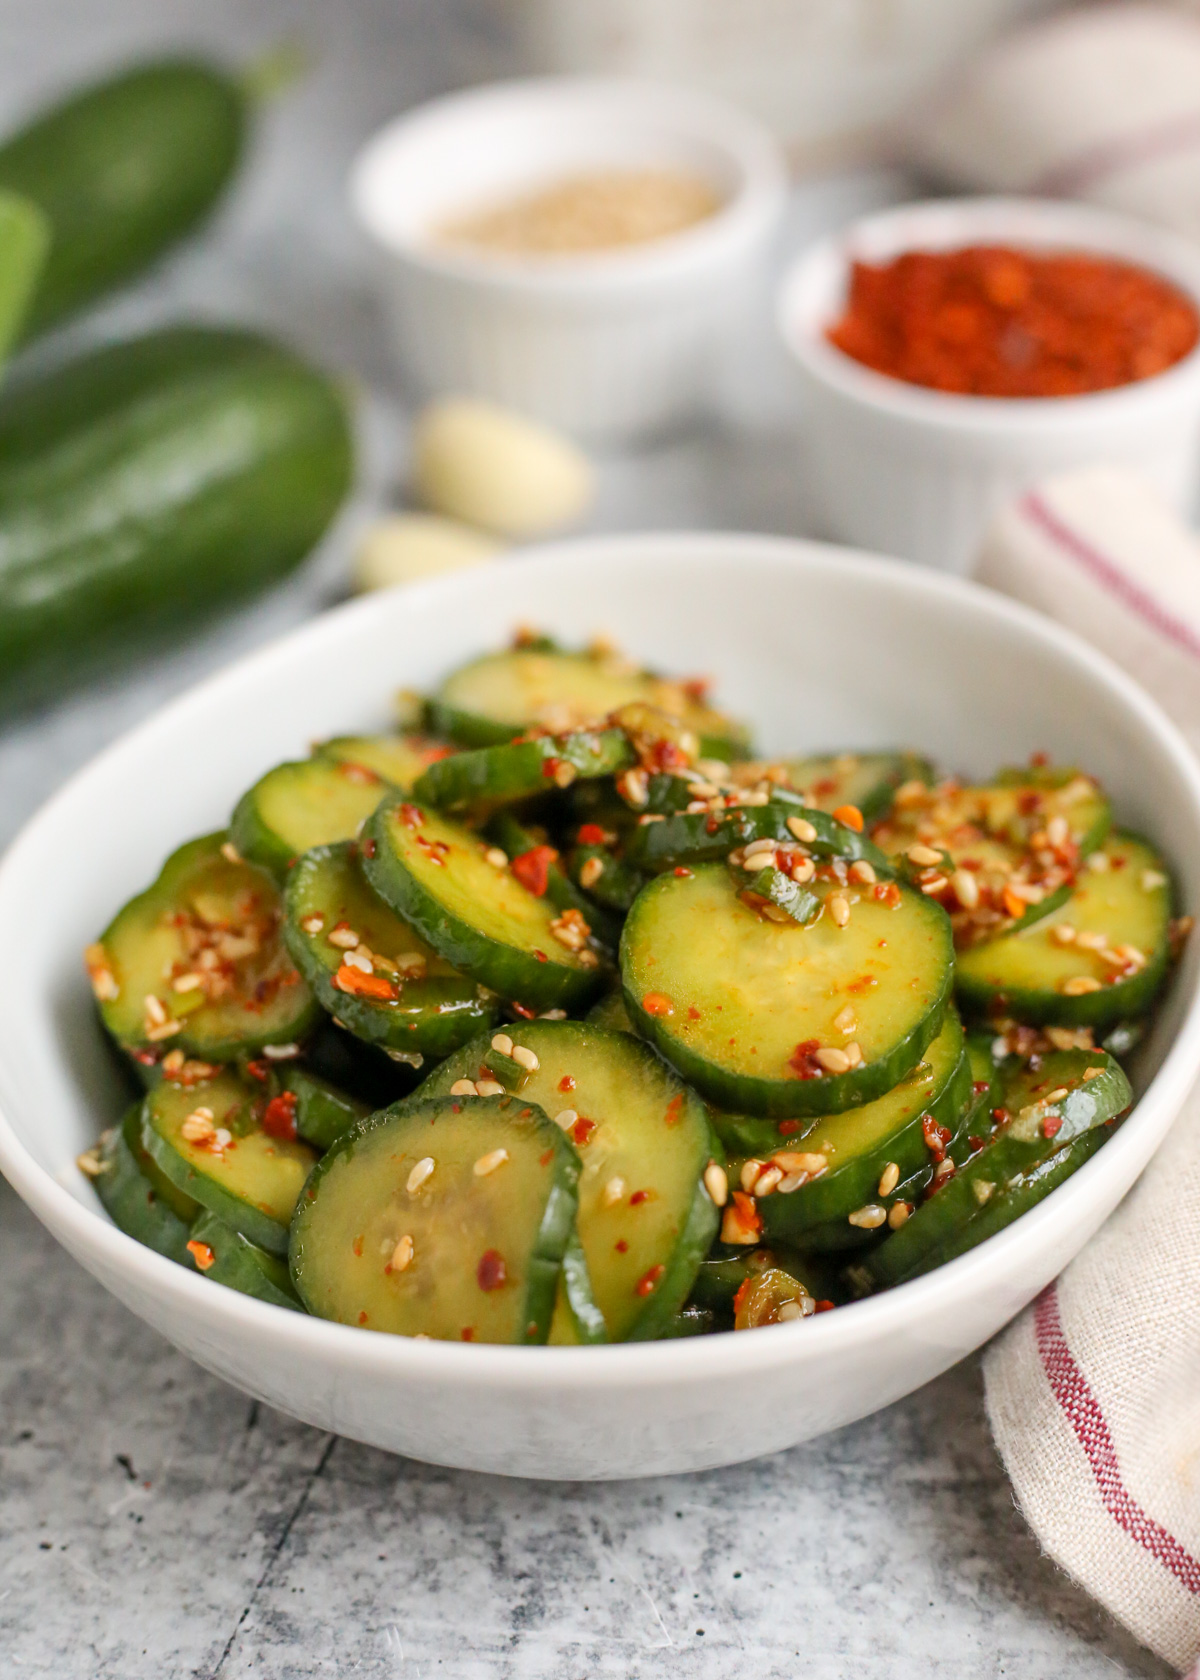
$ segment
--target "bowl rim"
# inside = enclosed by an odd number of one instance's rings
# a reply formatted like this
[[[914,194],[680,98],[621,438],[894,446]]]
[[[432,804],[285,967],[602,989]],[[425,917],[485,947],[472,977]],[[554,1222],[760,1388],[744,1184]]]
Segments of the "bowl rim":
[[[865,244],[897,255],[912,249],[944,249],[986,238],[1047,249],[1065,248],[1121,258],[1172,282],[1186,294],[1200,315],[1200,250],[1193,243],[1150,221],[1084,204],[1030,197],[1000,196],[925,199],[869,213],[808,245],[787,268],[776,291],[776,328],[792,358],[809,378],[861,407],[933,429],[1007,435],[1135,423],[1143,411],[1200,399],[1200,341],[1180,360],[1158,374],[1125,385],[1076,396],[1013,398],[936,391],[891,377],[856,361],[825,339],[823,330],[835,317],[829,314],[814,326],[814,295],[833,274],[841,298],[851,259]]]
[[[647,77],[563,74],[507,79],[437,97],[391,119],[368,140],[353,159],[348,178],[349,201],[358,223],[382,254],[430,275],[494,290],[573,296],[647,286],[685,279],[761,236],[781,218],[787,193],[787,170],[781,149],[764,125],[716,95]],[[500,121],[546,108],[566,123],[611,107],[614,127],[631,108],[675,129],[678,136],[723,151],[737,174],[738,186],[710,217],[677,232],[633,246],[564,256],[481,254],[400,233],[385,225],[378,204],[405,148],[435,143],[459,121],[493,113]]]
[[[1055,1195],[978,1248],[909,1283],[799,1324],[776,1326],[773,1336],[710,1335],[684,1339],[577,1348],[464,1345],[377,1334],[282,1309],[213,1285],[124,1235],[99,1208],[90,1208],[33,1158],[0,1108],[0,1169],[25,1202],[76,1257],[87,1253],[105,1278],[124,1274],[141,1287],[184,1306],[191,1322],[203,1321],[218,1335],[237,1330],[300,1358],[318,1353],[345,1378],[360,1373],[404,1383],[447,1382],[515,1394],[543,1384],[560,1391],[670,1388],[681,1381],[760,1373],[794,1366],[809,1348],[825,1357],[870,1346],[880,1334],[895,1335],[928,1323],[935,1305],[940,1313],[967,1305],[1004,1271],[1007,1256],[1035,1239],[1085,1186],[1112,1179],[1128,1191],[1140,1173],[1141,1132],[1157,1127],[1160,1143],[1200,1068],[1200,977],[1196,979],[1173,1038],[1129,1121]],[[1193,827],[1200,840],[1200,765],[1167,715],[1125,672],[1067,628],[969,580],[818,541],[723,532],[677,532],[587,537],[520,551],[504,564],[532,571],[635,553],[644,564],[663,556],[753,559],[889,582],[931,599],[951,597],[1005,622],[1116,694],[1168,760],[1189,796]],[[299,648],[318,646],[331,628],[364,620],[378,609],[376,594],[343,604],[219,669],[128,731],[81,768],[27,821],[0,860],[0,890],[76,790],[186,711],[206,708],[215,692]],[[470,574],[461,572],[385,592],[452,598]]]

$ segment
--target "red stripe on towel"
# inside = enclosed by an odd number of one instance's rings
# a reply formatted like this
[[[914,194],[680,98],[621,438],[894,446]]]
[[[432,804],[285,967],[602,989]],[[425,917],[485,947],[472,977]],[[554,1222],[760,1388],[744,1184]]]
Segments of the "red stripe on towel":
[[[1144,1510],[1124,1486],[1115,1446],[1098,1401],[1069,1348],[1061,1322],[1055,1284],[1045,1290],[1035,1305],[1035,1335],[1046,1377],[1079,1442],[1099,1490],[1105,1510],[1124,1531],[1169,1571],[1189,1592],[1200,1595],[1200,1561]]]
[[[1060,549],[1153,629],[1193,657],[1200,659],[1200,639],[1187,624],[1170,613],[1144,589],[1136,583],[1114,562],[1090,544],[1056,515],[1037,492],[1030,492],[1020,503],[1020,512],[1058,545]]]

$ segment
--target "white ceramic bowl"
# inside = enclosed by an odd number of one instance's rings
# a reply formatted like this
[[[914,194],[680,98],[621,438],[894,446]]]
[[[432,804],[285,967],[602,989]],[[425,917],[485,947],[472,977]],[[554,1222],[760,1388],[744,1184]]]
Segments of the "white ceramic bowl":
[[[852,261],[882,262],[910,249],[937,250],[990,242],[1036,250],[1082,250],[1129,260],[1168,276],[1200,306],[1200,248],[1157,228],[1088,207],[1039,200],[963,199],[915,204],[868,217],[817,243],[800,257],[783,280],[778,309],[779,326],[802,376],[807,404],[805,435],[828,531],[844,540],[954,571],[968,570],[987,522],[1000,508],[1047,474],[1102,461],[1140,470],[1184,515],[1193,511],[1200,472],[1200,348],[1158,377],[1113,390],[1067,399],[1003,399],[960,396],[917,387],[879,374],[837,350],[824,335],[842,311]]]
[[[369,143],[353,167],[350,190],[353,208],[376,248],[383,292],[402,365],[427,391],[485,396],[596,441],[617,443],[662,427],[693,412],[708,396],[721,344],[736,325],[783,209],[786,175],[775,143],[755,122],[711,96],[635,80],[553,77],[491,86],[438,100],[394,121]],[[724,201],[717,214],[674,236],[609,252],[554,257],[487,254],[438,244],[435,231],[446,220],[584,172],[644,167],[678,168],[709,181]]]
[[[67,1250],[133,1310],[209,1370],[309,1423],[421,1459],[498,1473],[585,1480],[695,1470],[773,1452],[873,1411],[936,1375],[989,1337],[1061,1269],[1115,1206],[1163,1137],[1200,1064],[1199,948],[1191,948],[1148,1045],[1149,1082],[1132,1117],[1068,1185],[984,1247],[901,1289],[798,1324],[747,1334],[594,1349],[532,1349],[417,1342],[298,1316],[222,1289],[141,1247],[110,1226],[73,1159],[118,1112],[81,965],[80,949],[184,837],[221,824],[241,791],[267,766],[331,731],[383,726],[397,684],[428,686],[474,651],[492,647],[518,622],[541,624],[573,641],[605,629],[638,657],[677,671],[715,673],[722,699],[754,722],[766,750],[912,743],[970,774],[1042,749],[1086,765],[1108,783],[1122,818],[1160,840],[1180,875],[1185,903],[1200,905],[1200,772],[1170,722],[1119,670],[1065,632],[980,587],[805,542],[712,535],[605,538],[568,544],[347,605],[203,684],[103,754],[41,810],[0,865],[0,1168]]]

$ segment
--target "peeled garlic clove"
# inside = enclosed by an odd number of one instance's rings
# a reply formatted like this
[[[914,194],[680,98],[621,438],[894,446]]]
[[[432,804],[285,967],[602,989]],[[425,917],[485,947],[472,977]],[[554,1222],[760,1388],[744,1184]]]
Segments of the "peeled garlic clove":
[[[356,552],[353,569],[355,586],[360,592],[385,588],[487,561],[502,552],[503,546],[490,536],[448,519],[426,514],[401,514],[381,519],[366,531]]]
[[[477,399],[451,398],[434,402],[418,417],[413,434],[413,489],[420,500],[431,509],[513,539],[537,537],[577,521],[588,508],[594,496],[594,479],[589,461],[571,442],[553,431],[501,407]]]

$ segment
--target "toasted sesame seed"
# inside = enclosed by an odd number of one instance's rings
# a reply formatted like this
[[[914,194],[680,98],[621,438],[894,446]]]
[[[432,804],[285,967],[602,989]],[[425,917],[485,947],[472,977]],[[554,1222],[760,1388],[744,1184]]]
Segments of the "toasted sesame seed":
[[[556,1008],[541,1012],[537,1018],[545,1020],[565,1020],[567,1015],[565,1010]]]
[[[1090,871],[1098,873],[1108,872],[1110,866],[1109,856],[1103,852],[1094,852],[1087,858],[1087,867]]]
[[[360,944],[356,948],[346,951],[343,960],[346,965],[360,972],[367,974],[374,974],[374,966],[370,956]]]
[[[777,1166],[768,1166],[760,1173],[753,1187],[753,1193],[758,1199],[771,1195],[785,1176]]]
[[[862,1064],[864,1057],[861,1047],[855,1040],[845,1045],[845,1053],[852,1069]]]
[[[626,1186],[624,1179],[615,1174],[604,1186],[601,1196],[602,1205],[606,1208],[613,1207],[623,1200],[625,1194]]]
[[[740,1174],[740,1183],[742,1190],[748,1194],[753,1192],[759,1175],[763,1171],[764,1163],[754,1158],[750,1158],[743,1163]]]
[[[485,853],[485,859],[493,868],[502,869],[507,867],[509,860],[507,854],[501,849],[497,847],[489,847]]]
[[[229,863],[237,865],[243,862],[242,856],[232,842],[226,841],[220,847],[221,854]]]
[[[428,966],[427,959],[423,954],[416,952],[399,954],[394,960],[396,967],[403,976],[408,979],[418,979],[424,976]]]
[[[500,1147],[487,1153],[476,1160],[473,1167],[473,1174],[477,1177],[487,1177],[510,1159],[507,1149]]]
[[[1068,1088],[1064,1086],[1060,1086],[1049,1093],[1044,1100],[1047,1103],[1053,1103],[1060,1102],[1070,1094]]]
[[[710,1199],[717,1208],[723,1208],[728,1200],[728,1179],[725,1171],[717,1162],[710,1162],[704,1172],[703,1181]]]
[[[1051,846],[1060,847],[1069,839],[1069,827],[1066,818],[1060,814],[1052,817],[1046,826],[1046,835]]]
[[[850,906],[848,901],[842,894],[832,894],[827,901],[827,906],[834,922],[840,928],[846,927],[850,919]]]
[[[344,950],[353,950],[360,942],[360,935],[353,929],[343,922],[339,922],[327,933],[327,942],[337,948]]]
[[[539,1059],[533,1050],[523,1045],[514,1045],[511,1058],[528,1071],[535,1072],[539,1069],[540,1064]]]
[[[80,1171],[90,1178],[97,1178],[102,1175],[106,1168],[100,1157],[99,1150],[99,1144],[82,1153],[76,1158],[76,1164]]]
[[[478,1094],[476,1083],[471,1080],[463,1078],[454,1082],[450,1089],[450,1094],[456,1096],[474,1096]]]
[[[1106,1070],[1101,1066],[1090,1066],[1084,1070],[1082,1078],[1085,1083],[1103,1074]]]
[[[300,1055],[300,1046],[294,1042],[264,1045],[261,1054],[269,1060],[276,1061],[292,1059]]]
[[[413,1260],[415,1248],[412,1236],[405,1234],[398,1240],[392,1253],[389,1270],[396,1272],[402,1272],[406,1270]]]
[[[1070,923],[1060,923],[1050,929],[1050,938],[1056,945],[1065,946],[1075,943],[1078,936],[1077,929]]]
[[[1080,996],[1092,993],[1102,989],[1102,984],[1099,980],[1089,976],[1075,976],[1064,981],[1060,988],[1062,994],[1068,996]]]
[[[216,1135],[212,1110],[205,1107],[199,1107],[184,1119],[180,1127],[180,1134],[185,1141],[198,1144],[210,1141]]]
[[[956,897],[964,909],[971,910],[977,908],[979,901],[979,888],[974,873],[965,869],[957,869],[951,877],[951,884]]]
[[[849,870],[849,875],[852,880],[864,884],[874,884],[877,879],[876,871],[869,861],[865,859],[859,859],[852,863]]]
[[[786,826],[795,838],[802,843],[809,844],[817,839],[817,828],[809,821],[797,816],[787,818]]]
[[[513,1040],[507,1033],[496,1033],[491,1040],[491,1048],[499,1053],[511,1058],[513,1054],[514,1045]]]
[[[881,1207],[873,1204],[868,1204],[848,1214],[848,1220],[850,1224],[858,1228],[867,1229],[877,1229],[887,1221],[887,1211]]]
[[[834,1027],[840,1032],[847,1035],[853,1033],[857,1027],[857,1019],[853,1007],[848,1004],[834,1017]]]
[[[156,1043],[161,1042],[173,1036],[182,1030],[180,1022],[172,1018],[152,1027],[144,1025],[144,1035],[149,1042]]]
[[[818,1177],[826,1171],[828,1164],[827,1157],[822,1153],[787,1150],[780,1150],[773,1153],[771,1160],[788,1175],[804,1175],[806,1179]]]
[[[476,1094],[481,1097],[490,1097],[505,1095],[505,1087],[496,1080],[488,1079],[481,1079],[476,1082]]]
[[[824,1071],[837,1075],[843,1074],[849,1071],[851,1066],[850,1058],[845,1051],[834,1047],[819,1048],[815,1053],[815,1058]]]
[[[406,1188],[409,1195],[415,1195],[433,1173],[436,1165],[434,1158],[427,1156],[417,1161],[409,1173]]]
[[[775,1315],[776,1321],[780,1323],[792,1322],[806,1316],[801,1302],[797,1300],[791,1300],[781,1304]]]
[[[948,876],[940,873],[936,873],[920,881],[920,891],[927,896],[936,896],[946,889],[949,884]]]
[[[153,1026],[159,1026],[165,1023],[168,1018],[167,1011],[159,998],[153,994],[147,994],[144,1000],[144,1012],[146,1020]]]
[[[977,1179],[972,1181],[971,1187],[974,1197],[981,1206],[989,1200],[994,1192],[996,1187],[994,1182]]]
[[[889,1196],[897,1187],[900,1177],[900,1169],[898,1164],[890,1161],[885,1167],[881,1175],[878,1186],[878,1194],[883,1198]]]
[[[777,1187],[777,1193],[784,1195],[793,1193],[808,1181],[808,1175],[801,1173],[792,1173],[783,1175]]]
[[[629,804],[635,807],[645,806],[648,801],[648,774],[643,770],[635,768],[627,771],[617,779],[618,790]]]
[[[578,1120],[579,1116],[576,1110],[568,1108],[561,1111],[553,1117],[555,1122],[562,1130],[567,1130]]]
[[[942,862],[942,853],[926,845],[919,844],[911,847],[906,854],[908,861],[919,867],[930,867],[939,866]]]
[[[172,982],[172,991],[180,994],[201,989],[204,983],[201,975],[192,972],[176,976]]]
[[[1152,869],[1147,869],[1142,872],[1141,879],[1141,887],[1147,892],[1155,890],[1167,884],[1167,876],[1160,871]]]
[[[889,1211],[887,1221],[890,1229],[896,1230],[906,1223],[913,1210],[912,1205],[903,1201],[894,1203]]]
[[[584,861],[579,872],[580,885],[585,889],[589,889],[595,885],[604,873],[605,865],[604,860],[598,856],[591,856]]]
[[[302,931],[311,936],[319,933],[323,930],[325,921],[324,915],[320,913],[313,913],[302,918],[300,924]]]
[[[803,884],[812,879],[815,873],[815,863],[811,858],[800,857],[793,862],[790,872],[792,880],[799,884]]]
[[[222,1151],[228,1147],[232,1141],[232,1132],[226,1128],[220,1127],[215,1130],[213,1137],[213,1144],[218,1151]]]
[[[1148,960],[1146,954],[1139,948],[1130,944],[1120,944],[1115,947],[1115,953],[1124,963],[1137,968],[1144,967]]]
[[[1076,936],[1076,943],[1079,948],[1098,952],[1106,948],[1110,942],[1107,934],[1090,930],[1080,930]]]

